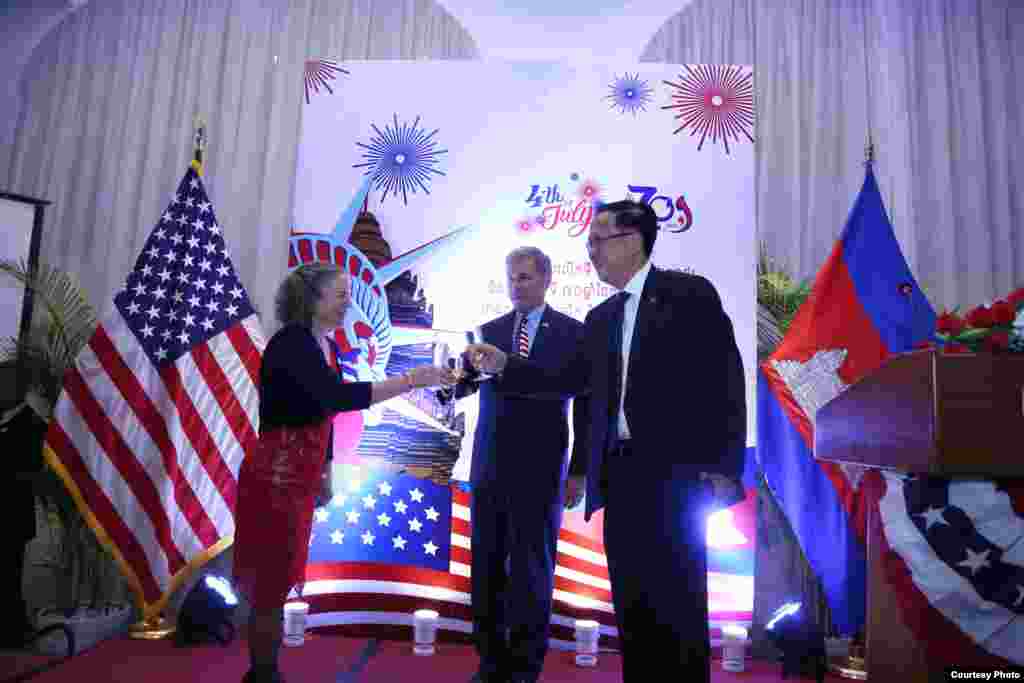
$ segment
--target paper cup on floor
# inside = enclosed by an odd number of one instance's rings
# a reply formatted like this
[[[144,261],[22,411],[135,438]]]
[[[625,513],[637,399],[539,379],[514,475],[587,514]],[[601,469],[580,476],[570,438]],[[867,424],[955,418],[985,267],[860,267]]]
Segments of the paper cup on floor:
[[[414,638],[414,653],[423,657],[435,654],[435,644],[439,618],[438,612],[431,610],[418,610],[413,614]]]
[[[289,602],[284,605],[284,633],[283,642],[286,646],[295,647],[303,644],[307,618],[309,609],[309,604],[304,602]]]

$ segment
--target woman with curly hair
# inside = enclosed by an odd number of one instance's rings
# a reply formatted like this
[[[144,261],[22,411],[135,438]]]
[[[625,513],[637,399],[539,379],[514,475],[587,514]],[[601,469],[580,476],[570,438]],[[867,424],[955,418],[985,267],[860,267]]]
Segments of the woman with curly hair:
[[[251,665],[242,683],[278,683],[282,681],[277,662],[282,639],[282,607],[292,587],[303,582],[315,503],[330,499],[330,480],[324,474],[330,446],[332,418],[339,412],[362,410],[415,388],[454,384],[451,370],[425,365],[381,382],[345,382],[340,374],[339,349],[330,336],[343,321],[351,299],[349,274],[331,263],[305,264],[288,275],[279,287],[275,300],[276,316],[283,327],[271,338],[264,351],[260,373],[260,434],[256,446],[243,461],[239,474],[235,540],[234,575],[236,585],[252,606],[248,637]]]

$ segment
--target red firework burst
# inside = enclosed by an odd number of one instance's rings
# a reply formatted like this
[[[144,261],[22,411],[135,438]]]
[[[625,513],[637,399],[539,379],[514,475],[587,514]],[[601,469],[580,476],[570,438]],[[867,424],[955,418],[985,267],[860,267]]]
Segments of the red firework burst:
[[[328,59],[315,59],[305,61],[304,72],[304,86],[306,103],[309,104],[311,91],[317,94],[322,86],[329,93],[334,94],[328,82],[336,79],[338,73],[350,74],[349,72],[341,67],[338,62]]]
[[[687,74],[680,74],[680,82],[663,81],[676,90],[672,94],[673,104],[661,108],[678,110],[674,117],[681,120],[681,124],[672,134],[691,128],[691,136],[700,134],[699,151],[710,134],[713,144],[721,139],[728,155],[729,151],[729,138],[741,141],[741,134],[753,143],[754,110],[752,78],[753,73],[736,66],[714,65],[700,65],[693,67],[686,65]]]
[[[599,199],[602,192],[602,188],[596,181],[588,179],[580,184],[577,189],[578,198],[586,200],[595,200]]]

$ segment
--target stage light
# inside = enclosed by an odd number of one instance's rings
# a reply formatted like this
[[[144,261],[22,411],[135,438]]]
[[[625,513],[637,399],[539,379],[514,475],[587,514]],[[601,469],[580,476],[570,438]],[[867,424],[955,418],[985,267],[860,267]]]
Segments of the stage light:
[[[414,654],[421,656],[428,656],[435,654],[435,642],[439,616],[438,612],[431,610],[418,610],[413,614],[414,637]]]
[[[706,529],[706,542],[709,548],[721,549],[742,547],[748,544],[749,540],[736,528],[732,509],[725,508],[711,513],[707,516]]]
[[[790,676],[813,675],[818,683],[822,683],[827,665],[824,636],[820,628],[802,618],[800,602],[789,602],[777,609],[766,625],[766,631],[771,641],[783,652],[782,679]]]
[[[217,575],[207,575],[197,582],[184,601],[178,618],[177,635],[179,645],[191,645],[208,642],[211,638],[225,646],[232,641],[235,635],[235,628],[231,618],[239,602],[229,581]]]

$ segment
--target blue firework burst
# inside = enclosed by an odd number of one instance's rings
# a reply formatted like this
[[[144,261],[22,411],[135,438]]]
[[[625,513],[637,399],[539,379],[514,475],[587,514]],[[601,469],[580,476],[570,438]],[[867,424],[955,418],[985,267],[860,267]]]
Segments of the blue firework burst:
[[[358,146],[366,150],[362,155],[366,162],[353,165],[354,168],[367,168],[365,175],[372,175],[375,189],[383,191],[381,202],[390,194],[397,196],[401,193],[404,203],[408,204],[408,193],[415,194],[418,188],[428,195],[432,174],[444,176],[446,174],[435,167],[439,162],[439,156],[448,151],[435,149],[438,143],[433,139],[439,128],[429,133],[419,127],[420,117],[416,117],[412,125],[403,122],[400,126],[395,114],[393,127],[389,123],[382,132],[375,124],[371,125],[376,134],[367,144],[356,142]]]
[[[646,110],[646,104],[652,99],[653,89],[645,80],[640,79],[639,73],[631,74],[627,73],[621,77],[617,77],[609,86],[611,93],[604,98],[611,100],[611,108],[619,108],[621,113],[629,112],[635,116],[639,110]]]

